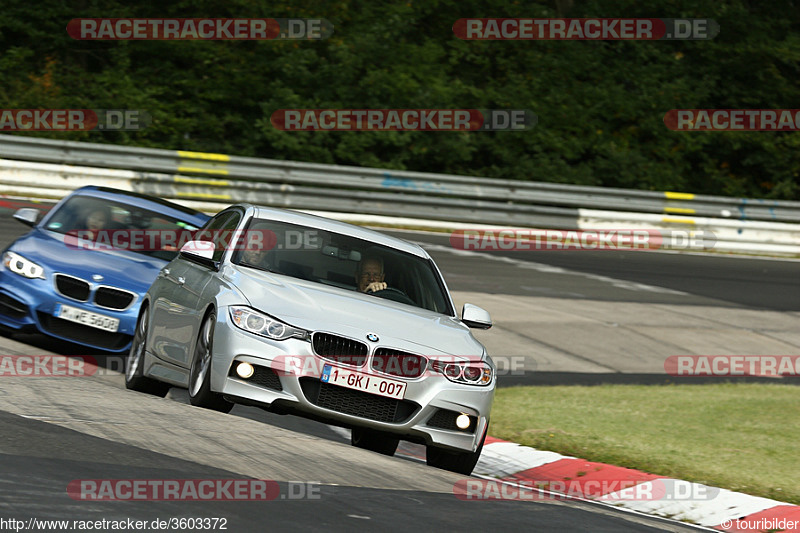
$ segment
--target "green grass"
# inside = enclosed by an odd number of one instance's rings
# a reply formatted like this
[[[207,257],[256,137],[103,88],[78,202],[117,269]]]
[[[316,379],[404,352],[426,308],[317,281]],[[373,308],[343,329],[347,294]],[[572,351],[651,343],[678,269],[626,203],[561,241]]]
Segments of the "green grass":
[[[653,386],[611,385],[591,387],[569,386],[500,388],[497,392],[492,414],[490,432],[493,436],[533,447],[593,461],[609,463],[800,505],[800,390],[797,386],[776,384],[728,384]]]

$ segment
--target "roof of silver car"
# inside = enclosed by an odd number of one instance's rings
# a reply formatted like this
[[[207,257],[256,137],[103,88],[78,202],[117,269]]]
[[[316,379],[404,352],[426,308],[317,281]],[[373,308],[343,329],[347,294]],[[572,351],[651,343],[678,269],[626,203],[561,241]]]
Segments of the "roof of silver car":
[[[421,257],[428,258],[429,256],[419,245],[369,229],[324,217],[296,211],[245,204],[236,204],[246,208],[255,208],[255,217],[274,220],[326,230],[365,240],[372,243],[389,247]]]

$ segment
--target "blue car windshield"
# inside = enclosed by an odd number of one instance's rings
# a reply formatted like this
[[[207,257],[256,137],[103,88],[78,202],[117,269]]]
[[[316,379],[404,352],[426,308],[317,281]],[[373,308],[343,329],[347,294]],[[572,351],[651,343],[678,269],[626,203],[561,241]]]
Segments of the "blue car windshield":
[[[453,314],[443,282],[431,260],[389,247],[330,231],[271,220],[253,218],[250,222],[244,235],[232,257],[233,263],[305,280],[368,294],[444,314]]]
[[[76,195],[68,199],[49,215],[43,228],[47,230],[65,235],[65,243],[87,249],[123,249],[170,261],[175,257],[182,244],[190,240],[197,227],[188,222],[176,219],[147,209],[105,199],[88,196]]]

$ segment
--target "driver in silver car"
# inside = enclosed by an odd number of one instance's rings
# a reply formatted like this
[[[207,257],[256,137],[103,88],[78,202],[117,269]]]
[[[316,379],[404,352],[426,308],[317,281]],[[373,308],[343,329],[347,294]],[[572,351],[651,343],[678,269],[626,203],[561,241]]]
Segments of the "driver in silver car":
[[[241,261],[253,266],[262,268],[266,268],[269,266],[267,262],[267,250],[260,247],[252,247],[248,246],[241,254]]]
[[[367,256],[360,261],[356,272],[356,281],[359,291],[364,293],[375,292],[387,289],[387,283],[384,282],[384,263],[381,258],[373,256]]]

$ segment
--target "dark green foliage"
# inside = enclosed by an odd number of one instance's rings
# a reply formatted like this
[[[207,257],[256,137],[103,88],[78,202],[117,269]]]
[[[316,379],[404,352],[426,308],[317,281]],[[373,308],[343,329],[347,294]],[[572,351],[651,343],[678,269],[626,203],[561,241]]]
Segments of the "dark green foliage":
[[[6,1],[0,25],[0,95],[4,108],[126,108],[147,110],[155,119],[151,127],[140,132],[29,133],[54,138],[225,153],[250,156],[527,180],[781,199],[800,199],[798,133],[674,132],[664,127],[663,114],[672,108],[800,108],[800,35],[797,3],[790,0],[663,0],[655,3],[630,0],[464,1],[384,2],[332,0],[274,3],[252,0],[153,2],[131,7],[120,0],[80,0],[69,5],[61,0]],[[457,18],[478,17],[709,17],[721,24],[720,35],[712,41],[654,42],[460,41],[450,29]],[[72,17],[325,17],[335,25],[334,35],[326,41],[216,41],[92,42],[71,40],[64,29]],[[531,108],[540,118],[535,130],[527,132],[467,133],[399,132],[281,132],[270,126],[270,114],[284,108]]]

